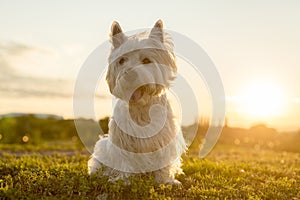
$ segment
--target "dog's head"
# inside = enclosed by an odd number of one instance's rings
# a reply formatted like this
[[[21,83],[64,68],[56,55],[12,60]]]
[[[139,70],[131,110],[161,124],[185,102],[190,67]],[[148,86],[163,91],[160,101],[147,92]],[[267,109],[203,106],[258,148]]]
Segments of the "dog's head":
[[[174,78],[177,68],[173,51],[173,45],[171,39],[164,31],[162,21],[159,19],[149,33],[147,32],[140,33],[132,36],[126,36],[117,22],[112,22],[110,38],[111,36],[112,50],[109,59],[109,64],[106,79],[108,83],[110,91],[116,97],[131,103],[135,103],[147,96],[148,97],[159,95],[163,93],[165,89],[169,87],[171,82]]]

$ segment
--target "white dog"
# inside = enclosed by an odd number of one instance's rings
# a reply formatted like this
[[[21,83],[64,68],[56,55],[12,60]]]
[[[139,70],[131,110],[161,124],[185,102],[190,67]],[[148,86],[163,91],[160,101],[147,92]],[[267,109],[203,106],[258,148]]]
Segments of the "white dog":
[[[179,126],[176,122],[172,109],[166,95],[166,91],[169,87],[172,80],[174,80],[177,68],[173,51],[173,45],[169,36],[164,32],[162,21],[158,20],[150,32],[145,32],[130,36],[126,36],[117,22],[113,22],[111,29],[111,35],[112,49],[109,59],[109,65],[106,79],[108,83],[110,91],[116,98],[113,115],[109,124],[109,132],[108,137],[101,138],[96,144],[93,155],[88,163],[89,174],[93,174],[98,170],[102,171],[104,175],[108,175],[112,181],[120,179],[125,179],[130,176],[136,174],[153,174],[157,183],[162,183],[180,185],[181,183],[175,179],[175,175],[182,173],[181,164],[181,156],[186,150],[186,145]]]

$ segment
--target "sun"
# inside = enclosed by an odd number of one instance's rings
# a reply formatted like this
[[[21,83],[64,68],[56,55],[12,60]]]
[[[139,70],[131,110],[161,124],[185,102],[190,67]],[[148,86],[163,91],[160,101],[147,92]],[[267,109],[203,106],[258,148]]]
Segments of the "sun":
[[[250,116],[255,117],[272,117],[277,116],[283,113],[285,105],[284,95],[284,91],[280,86],[275,83],[269,82],[255,82],[244,88],[240,100],[240,108],[242,112]]]

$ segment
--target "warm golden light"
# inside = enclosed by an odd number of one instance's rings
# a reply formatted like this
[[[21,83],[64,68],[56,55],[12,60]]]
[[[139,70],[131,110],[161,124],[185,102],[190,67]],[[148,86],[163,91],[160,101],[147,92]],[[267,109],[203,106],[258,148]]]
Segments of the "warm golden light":
[[[284,93],[281,87],[274,83],[268,82],[257,82],[250,85],[243,90],[240,100],[240,108],[243,113],[250,116],[255,117],[268,117],[277,116],[283,113],[284,109],[285,101],[284,97],[285,97]]]
[[[22,139],[24,143],[27,143],[29,141],[29,137],[25,135],[25,137],[24,135]]]

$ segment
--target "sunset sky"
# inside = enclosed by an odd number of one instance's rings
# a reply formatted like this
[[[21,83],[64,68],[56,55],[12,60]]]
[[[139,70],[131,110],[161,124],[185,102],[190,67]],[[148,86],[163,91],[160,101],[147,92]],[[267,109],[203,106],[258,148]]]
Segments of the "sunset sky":
[[[110,25],[116,19],[125,31],[141,28],[151,27],[157,19],[162,19],[166,28],[185,35],[200,45],[214,62],[222,79],[226,96],[226,113],[229,125],[247,127],[262,122],[281,130],[296,130],[300,127],[300,1],[295,0],[279,1],[264,0],[244,1],[148,1],[76,1],[64,0],[43,1],[33,0],[21,1],[13,0],[9,1],[0,0],[0,114],[15,112],[46,113],[55,114],[69,118],[73,116],[72,99],[74,84],[78,73],[85,60],[94,49],[102,43],[108,40]],[[107,89],[97,91],[95,107],[99,117],[110,114],[110,98]],[[184,121],[189,124],[190,120]]]

